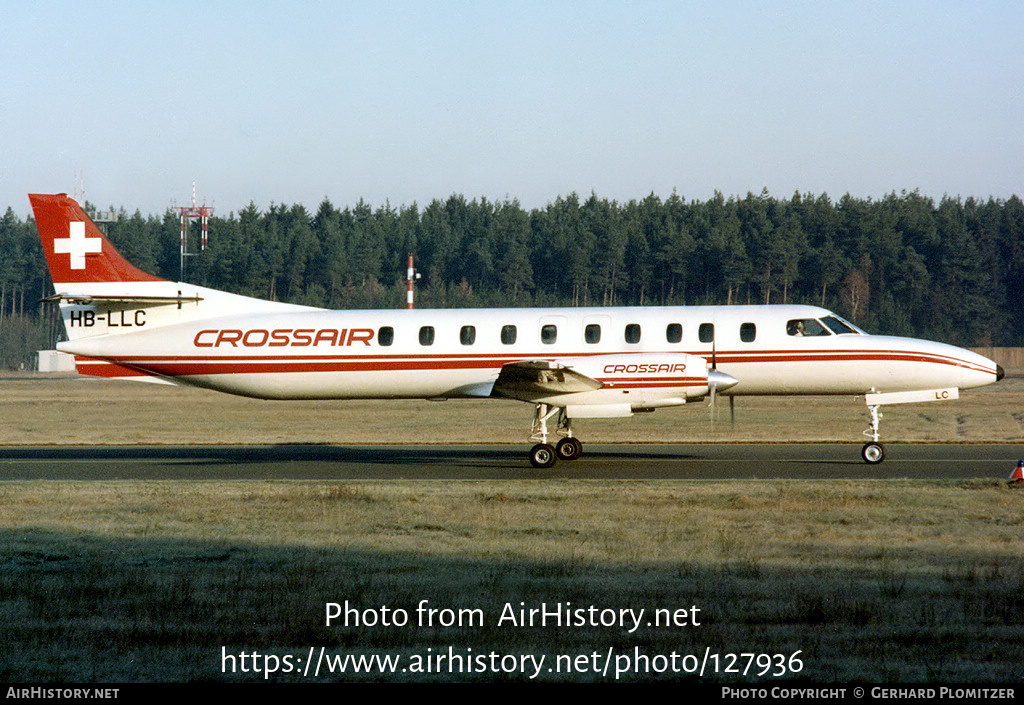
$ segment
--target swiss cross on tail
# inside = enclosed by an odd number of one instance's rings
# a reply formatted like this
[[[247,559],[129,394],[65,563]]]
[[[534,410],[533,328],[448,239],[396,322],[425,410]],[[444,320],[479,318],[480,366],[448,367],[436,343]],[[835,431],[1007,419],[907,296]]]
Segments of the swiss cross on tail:
[[[102,238],[86,237],[85,232],[85,223],[81,221],[69,222],[69,237],[54,239],[54,253],[59,254],[70,254],[70,269],[81,270],[86,268],[86,253],[93,253],[97,254],[102,252]]]
[[[29,194],[50,272],[55,284],[69,284],[107,282],[157,281],[160,279],[138,269],[125,260],[105,238],[80,207],[76,201],[65,194]]]

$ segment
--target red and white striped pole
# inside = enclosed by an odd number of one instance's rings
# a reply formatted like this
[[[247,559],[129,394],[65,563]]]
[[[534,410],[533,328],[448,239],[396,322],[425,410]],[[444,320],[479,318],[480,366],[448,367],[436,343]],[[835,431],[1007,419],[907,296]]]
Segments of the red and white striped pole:
[[[181,210],[180,237],[180,277],[183,282],[185,276],[185,266],[184,266],[186,254],[186,220],[185,211]]]
[[[415,272],[414,267],[413,256],[410,252],[408,256],[407,281],[407,309],[414,309],[414,278]]]

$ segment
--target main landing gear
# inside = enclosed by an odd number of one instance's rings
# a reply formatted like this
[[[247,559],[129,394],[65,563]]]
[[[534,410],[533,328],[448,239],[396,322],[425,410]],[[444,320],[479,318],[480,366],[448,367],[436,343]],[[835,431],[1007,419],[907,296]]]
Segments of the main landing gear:
[[[867,464],[877,464],[883,461],[885,457],[885,449],[883,444],[879,442],[880,435],[879,430],[879,422],[882,417],[879,411],[879,405],[870,405],[868,408],[872,426],[863,433],[873,440],[862,447],[862,457]]]
[[[558,459],[568,461],[574,460],[582,454],[582,443],[572,435],[571,426],[571,421],[567,415],[564,407],[555,407],[542,403],[537,404],[531,432],[530,440],[539,442],[529,451],[529,459],[533,467],[544,469],[553,467]],[[547,422],[557,415],[557,419],[555,433],[564,436],[553,446],[548,443],[548,437]]]

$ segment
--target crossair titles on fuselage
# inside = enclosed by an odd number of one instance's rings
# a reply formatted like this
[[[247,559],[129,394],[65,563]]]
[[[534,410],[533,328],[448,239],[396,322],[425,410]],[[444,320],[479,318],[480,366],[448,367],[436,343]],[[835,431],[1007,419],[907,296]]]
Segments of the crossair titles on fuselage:
[[[234,347],[256,348],[263,347],[275,348],[280,347],[345,347],[360,344],[370,347],[376,332],[372,329],[355,328],[351,329],[277,329],[269,330],[265,329],[205,329],[198,332],[193,339],[193,346],[199,348]]]

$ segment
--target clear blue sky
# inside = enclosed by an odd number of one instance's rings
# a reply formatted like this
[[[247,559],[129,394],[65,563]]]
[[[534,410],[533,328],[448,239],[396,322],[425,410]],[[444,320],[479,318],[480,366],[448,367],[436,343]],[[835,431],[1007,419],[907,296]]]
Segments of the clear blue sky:
[[[88,201],[156,214],[191,201],[191,186],[223,216],[248,204],[302,203],[312,210],[327,196],[336,206],[426,203],[458,192],[469,198],[514,199],[531,209],[574,191],[622,201],[654,194],[704,200],[716,191],[739,196],[766,188],[777,198],[803,193],[873,197],[918,188],[925,196],[1006,197],[1024,192],[1024,2],[622,2],[4,2],[0,23],[0,208],[28,215],[27,192],[74,192],[79,172]]]

